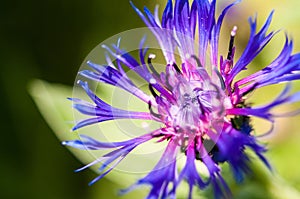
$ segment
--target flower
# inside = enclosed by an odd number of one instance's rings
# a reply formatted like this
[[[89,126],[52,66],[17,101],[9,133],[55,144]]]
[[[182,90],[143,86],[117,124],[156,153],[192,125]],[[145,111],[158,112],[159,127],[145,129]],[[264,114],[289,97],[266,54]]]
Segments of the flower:
[[[82,99],[72,98],[74,108],[80,112],[91,117],[79,122],[74,126],[73,130],[104,121],[130,118],[131,119],[154,120],[161,123],[161,128],[127,141],[119,142],[102,142],[87,136],[82,135],[80,140],[64,141],[65,145],[85,150],[93,150],[112,149],[112,151],[97,159],[79,170],[85,169],[100,162],[104,163],[98,170],[102,173],[90,183],[92,184],[102,178],[133,150],[138,146],[152,139],[168,143],[160,160],[152,171],[123,192],[125,193],[143,184],[151,185],[151,190],[147,198],[175,198],[177,188],[183,180],[187,181],[189,188],[188,198],[192,198],[192,191],[195,186],[204,190],[209,184],[213,187],[215,198],[231,198],[231,192],[221,174],[221,163],[227,163],[230,167],[237,182],[242,181],[251,170],[250,165],[251,158],[245,149],[253,151],[264,164],[271,170],[271,167],[264,155],[267,150],[264,145],[260,144],[251,123],[253,117],[261,118],[268,121],[273,125],[275,118],[281,116],[291,116],[299,113],[299,110],[276,115],[271,110],[281,105],[300,101],[300,92],[291,94],[291,85],[287,84],[284,90],[271,103],[257,107],[247,102],[247,96],[257,89],[266,86],[300,79],[300,54],[292,54],[293,43],[286,35],[286,41],[281,52],[274,61],[262,69],[246,77],[236,80],[237,75],[244,70],[272,39],[276,32],[267,33],[271,22],[273,11],[269,16],[261,29],[257,30],[256,18],[250,18],[250,37],[248,43],[240,57],[234,62],[235,51],[234,40],[238,27],[233,28],[230,35],[229,49],[226,58],[218,55],[220,29],[224,18],[228,10],[235,5],[238,1],[227,6],[216,19],[215,12],[216,0],[193,0],[191,7],[188,0],[176,0],[175,5],[169,0],[162,16],[162,20],[158,20],[158,10],[153,15],[146,7],[143,13],[131,3],[134,9],[155,36],[160,46],[166,61],[166,68],[164,72],[158,73],[151,62],[156,56],[152,54],[147,55],[147,48],[143,48],[145,40],[141,40],[139,61],[128,53],[117,46],[113,46],[113,50],[107,46],[103,46],[115,60],[116,66],[112,63],[108,65],[98,65],[90,61],[86,63],[93,69],[80,71],[80,75],[91,80],[112,85],[128,91],[148,104],[149,112],[137,112],[120,109],[112,106],[100,99],[89,87],[87,82],[82,81],[78,82],[93,102],[89,103]],[[135,72],[147,82],[152,96],[147,95],[132,82],[123,69],[122,65]],[[204,178],[197,172],[196,161],[200,162],[208,169],[208,179]],[[179,172],[176,163],[176,158],[179,153],[183,153],[186,157],[186,163]],[[179,49],[180,61],[175,58],[175,49]],[[210,63],[205,59],[208,53]]]

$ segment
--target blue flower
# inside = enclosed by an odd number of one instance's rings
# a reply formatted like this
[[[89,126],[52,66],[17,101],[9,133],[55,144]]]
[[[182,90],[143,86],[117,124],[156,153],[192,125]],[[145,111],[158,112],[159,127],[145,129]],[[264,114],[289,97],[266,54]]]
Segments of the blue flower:
[[[103,163],[99,170],[102,174],[92,181],[91,184],[102,178],[133,150],[138,146],[152,139],[168,143],[166,148],[160,160],[150,173],[122,192],[125,193],[143,184],[151,185],[151,190],[147,198],[176,198],[176,189],[184,179],[189,185],[188,198],[192,198],[192,191],[195,186],[203,190],[209,185],[213,187],[215,198],[231,198],[231,192],[221,174],[221,164],[225,163],[229,165],[237,182],[241,182],[251,170],[249,164],[251,160],[245,149],[252,150],[265,165],[270,169],[272,168],[264,156],[266,148],[257,141],[251,121],[254,116],[268,121],[273,125],[275,117],[282,116],[291,116],[299,113],[299,110],[279,115],[272,113],[272,109],[281,105],[300,101],[300,92],[292,94],[290,92],[291,87],[289,83],[279,96],[270,103],[259,107],[253,106],[247,101],[248,94],[257,89],[266,86],[300,79],[300,53],[292,54],[293,42],[287,38],[281,52],[274,61],[262,69],[248,76],[235,81],[238,74],[243,71],[264,48],[277,32],[267,32],[272,19],[273,11],[269,16],[263,26],[258,31],[256,19],[250,18],[250,37],[248,43],[240,57],[235,60],[234,39],[236,35],[237,27],[232,28],[227,57],[219,56],[218,52],[220,31],[223,20],[228,10],[232,8],[238,1],[227,6],[217,18],[215,12],[216,0],[193,0],[191,7],[188,0],[176,0],[175,5],[169,0],[163,13],[161,22],[158,18],[157,9],[153,15],[146,7],[143,13],[131,3],[134,9],[155,36],[164,55],[166,68],[164,72],[158,73],[152,64],[153,54],[147,56],[147,49],[143,48],[144,40],[141,41],[140,54],[140,60],[136,60],[133,56],[116,46],[112,48],[104,46],[109,54],[116,60],[116,65],[98,65],[89,61],[87,63],[92,69],[79,72],[84,77],[99,82],[119,87],[141,99],[149,108],[149,112],[137,112],[124,110],[113,107],[102,100],[91,91],[87,83],[82,81],[78,82],[86,92],[93,103],[79,99],[71,98],[75,109],[90,117],[77,123],[73,130],[104,121],[130,118],[131,119],[154,120],[161,123],[161,128],[127,141],[107,143],[98,141],[88,136],[81,136],[81,140],[66,141],[62,144],[84,150],[91,150],[114,149],[106,154],[79,170],[85,169],[99,162]],[[123,69],[122,65],[135,72],[147,82],[152,96],[147,95],[132,82]],[[186,165],[179,171],[176,165],[176,156],[180,153],[186,154]],[[207,169],[209,177],[204,179],[198,172],[196,166],[196,161],[201,162]],[[181,62],[175,59],[175,52],[178,48]],[[210,63],[205,59],[208,53]]]

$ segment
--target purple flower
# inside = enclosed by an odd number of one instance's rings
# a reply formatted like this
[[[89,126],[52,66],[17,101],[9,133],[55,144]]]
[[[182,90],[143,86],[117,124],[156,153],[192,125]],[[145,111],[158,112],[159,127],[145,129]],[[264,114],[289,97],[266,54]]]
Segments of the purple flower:
[[[300,101],[300,92],[290,95],[290,83],[285,88],[281,94],[270,103],[259,107],[253,106],[247,101],[248,94],[257,89],[266,86],[300,79],[300,54],[292,54],[293,42],[286,37],[286,41],[278,57],[267,66],[249,76],[236,80],[239,73],[244,70],[265,47],[277,32],[268,32],[273,13],[270,14],[262,28],[257,28],[256,18],[250,18],[250,37],[248,43],[240,57],[234,61],[235,52],[234,39],[236,35],[237,27],[232,28],[227,57],[219,56],[218,52],[220,31],[223,20],[228,10],[238,2],[232,3],[225,8],[217,18],[215,12],[216,0],[194,0],[190,6],[188,0],[176,0],[175,5],[169,0],[160,21],[156,10],[153,15],[146,7],[143,13],[132,4],[133,8],[156,37],[166,61],[166,67],[164,72],[158,72],[153,65],[154,54],[147,54],[147,48],[143,48],[144,40],[141,41],[139,61],[116,45],[113,49],[103,46],[115,60],[116,64],[100,65],[87,61],[92,70],[86,70],[79,72],[83,77],[96,81],[112,85],[128,91],[148,104],[149,112],[137,112],[124,110],[113,107],[96,96],[90,89],[87,83],[82,81],[78,82],[93,102],[92,104],[80,99],[71,98],[75,109],[90,117],[77,123],[72,130],[76,130],[85,126],[110,120],[125,119],[131,119],[154,120],[161,123],[161,128],[149,133],[127,141],[110,143],[101,142],[87,136],[81,136],[81,140],[65,141],[65,145],[85,150],[91,150],[114,149],[80,170],[84,169],[101,161],[102,165],[99,171],[103,173],[91,182],[92,183],[100,179],[108,173],[136,147],[152,139],[161,142],[168,142],[167,146],[160,160],[152,171],[123,192],[125,193],[143,184],[151,185],[151,190],[147,198],[175,198],[177,188],[183,180],[187,181],[189,188],[188,198],[192,198],[192,191],[195,186],[204,190],[209,184],[213,187],[215,198],[226,198],[231,197],[230,190],[221,174],[221,163],[227,163],[230,167],[236,181],[240,183],[251,170],[249,165],[251,158],[245,149],[252,150],[267,167],[272,169],[264,155],[266,148],[258,142],[251,124],[252,117],[257,117],[268,121],[273,125],[275,118],[281,116],[289,116],[297,114],[299,110],[276,115],[271,110],[281,105]],[[134,84],[124,72],[122,65],[136,73],[148,83],[149,90],[152,96],[147,95]],[[182,152],[186,157],[185,167],[178,171],[176,164],[176,156]],[[196,160],[206,166],[209,175],[206,179],[197,172]],[[174,57],[177,48],[180,55],[180,61]]]

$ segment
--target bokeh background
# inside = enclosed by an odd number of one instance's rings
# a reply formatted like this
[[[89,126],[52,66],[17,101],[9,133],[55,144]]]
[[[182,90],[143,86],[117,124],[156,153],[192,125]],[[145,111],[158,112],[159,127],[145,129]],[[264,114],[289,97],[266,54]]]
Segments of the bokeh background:
[[[107,198],[112,198],[117,191],[115,184],[105,179],[91,187],[86,186],[95,175],[92,171],[74,174],[73,170],[82,165],[69,151],[65,149],[44,120],[29,94],[27,88],[30,81],[37,78],[52,82],[72,86],[78,69],[86,55],[98,44],[107,38],[122,31],[143,26],[142,22],[130,6],[128,0],[113,0],[109,1],[91,0],[86,1],[56,0],[39,1],[35,0],[22,1],[18,0],[13,1],[3,0],[0,7],[0,91],[1,99],[0,108],[1,112],[0,177],[0,198],[7,199],[83,199],[94,199],[99,198],[99,193],[105,193]],[[275,38],[273,44],[264,51],[265,55],[256,59],[253,67],[261,66],[270,62],[272,56],[278,54],[282,44],[285,32],[293,37],[295,42],[295,51],[300,51],[300,14],[299,9],[300,1],[296,0],[283,1],[275,0],[245,0],[230,13],[226,20],[229,30],[234,25],[238,25],[239,30],[236,42],[238,53],[246,46],[249,29],[247,18],[257,13],[260,25],[272,9],[276,10],[271,29],[275,30],[282,29],[281,33]],[[276,170],[289,185],[297,190],[300,190],[300,175],[297,164],[300,160],[300,136],[298,118],[280,119],[274,136],[269,139],[271,151],[268,155]],[[153,10],[155,1],[137,1],[133,2],[140,8],[146,5]],[[265,90],[261,101],[265,99],[269,91]],[[226,49],[228,44],[226,35],[224,44]],[[161,1],[161,10],[164,6],[166,1]],[[223,6],[224,1],[220,1],[219,7]],[[299,90],[300,86],[295,84],[295,88]]]

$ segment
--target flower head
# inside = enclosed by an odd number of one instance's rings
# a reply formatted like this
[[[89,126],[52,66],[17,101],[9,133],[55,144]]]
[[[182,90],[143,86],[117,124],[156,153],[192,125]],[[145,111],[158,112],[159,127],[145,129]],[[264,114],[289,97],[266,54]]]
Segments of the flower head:
[[[127,192],[142,184],[149,184],[151,188],[148,198],[176,198],[176,189],[182,180],[186,180],[189,186],[189,198],[191,198],[194,186],[204,190],[210,184],[214,190],[215,198],[225,198],[230,197],[230,191],[221,174],[221,164],[226,162],[230,166],[236,181],[240,182],[252,170],[249,166],[251,159],[246,149],[252,150],[267,167],[272,168],[264,156],[266,148],[258,142],[251,124],[252,117],[257,117],[268,121],[273,125],[275,117],[298,114],[299,110],[275,116],[272,109],[283,104],[292,103],[300,100],[300,93],[290,94],[290,84],[288,84],[281,94],[270,103],[259,107],[253,106],[246,100],[249,93],[259,88],[270,85],[300,79],[300,54],[292,54],[293,42],[287,38],[281,52],[274,61],[267,66],[249,76],[236,80],[237,75],[244,70],[264,48],[277,32],[268,32],[273,13],[270,14],[262,28],[257,29],[256,18],[250,18],[250,37],[248,43],[240,57],[235,60],[235,53],[234,40],[238,29],[234,26],[231,32],[228,53],[226,57],[220,56],[218,52],[220,31],[223,20],[228,10],[237,3],[229,4],[217,18],[215,12],[216,0],[193,0],[191,7],[188,0],[176,0],[175,5],[169,0],[160,21],[156,10],[153,15],[146,7],[143,13],[132,4],[133,8],[156,37],[165,58],[165,69],[162,73],[156,70],[152,61],[155,57],[154,53],[147,54],[147,48],[143,47],[145,41],[141,40],[139,61],[116,45],[113,49],[103,46],[114,59],[116,64],[98,65],[90,61],[86,63],[93,69],[80,71],[80,75],[89,79],[118,87],[138,97],[148,105],[149,112],[138,112],[125,110],[114,107],[101,100],[95,93],[91,91],[87,83],[82,81],[78,82],[93,102],[92,104],[80,99],[71,98],[75,109],[82,113],[91,117],[77,123],[73,130],[104,121],[130,118],[131,119],[154,120],[161,124],[161,128],[127,141],[110,143],[98,141],[88,136],[81,136],[81,140],[65,141],[65,145],[86,150],[114,149],[109,153],[104,155],[80,170],[100,162],[104,163],[99,170],[103,173],[90,183],[93,183],[105,176],[109,172],[136,147],[152,139],[168,143],[160,160],[152,171],[134,185],[122,192]],[[147,95],[134,84],[126,74],[122,66],[132,70],[147,82],[149,90],[152,96]],[[176,165],[176,156],[181,153],[186,156],[185,166],[179,171]],[[196,161],[201,162],[207,169],[209,175],[207,179],[202,177],[198,172]],[[176,48],[179,52],[180,60],[175,58]]]

